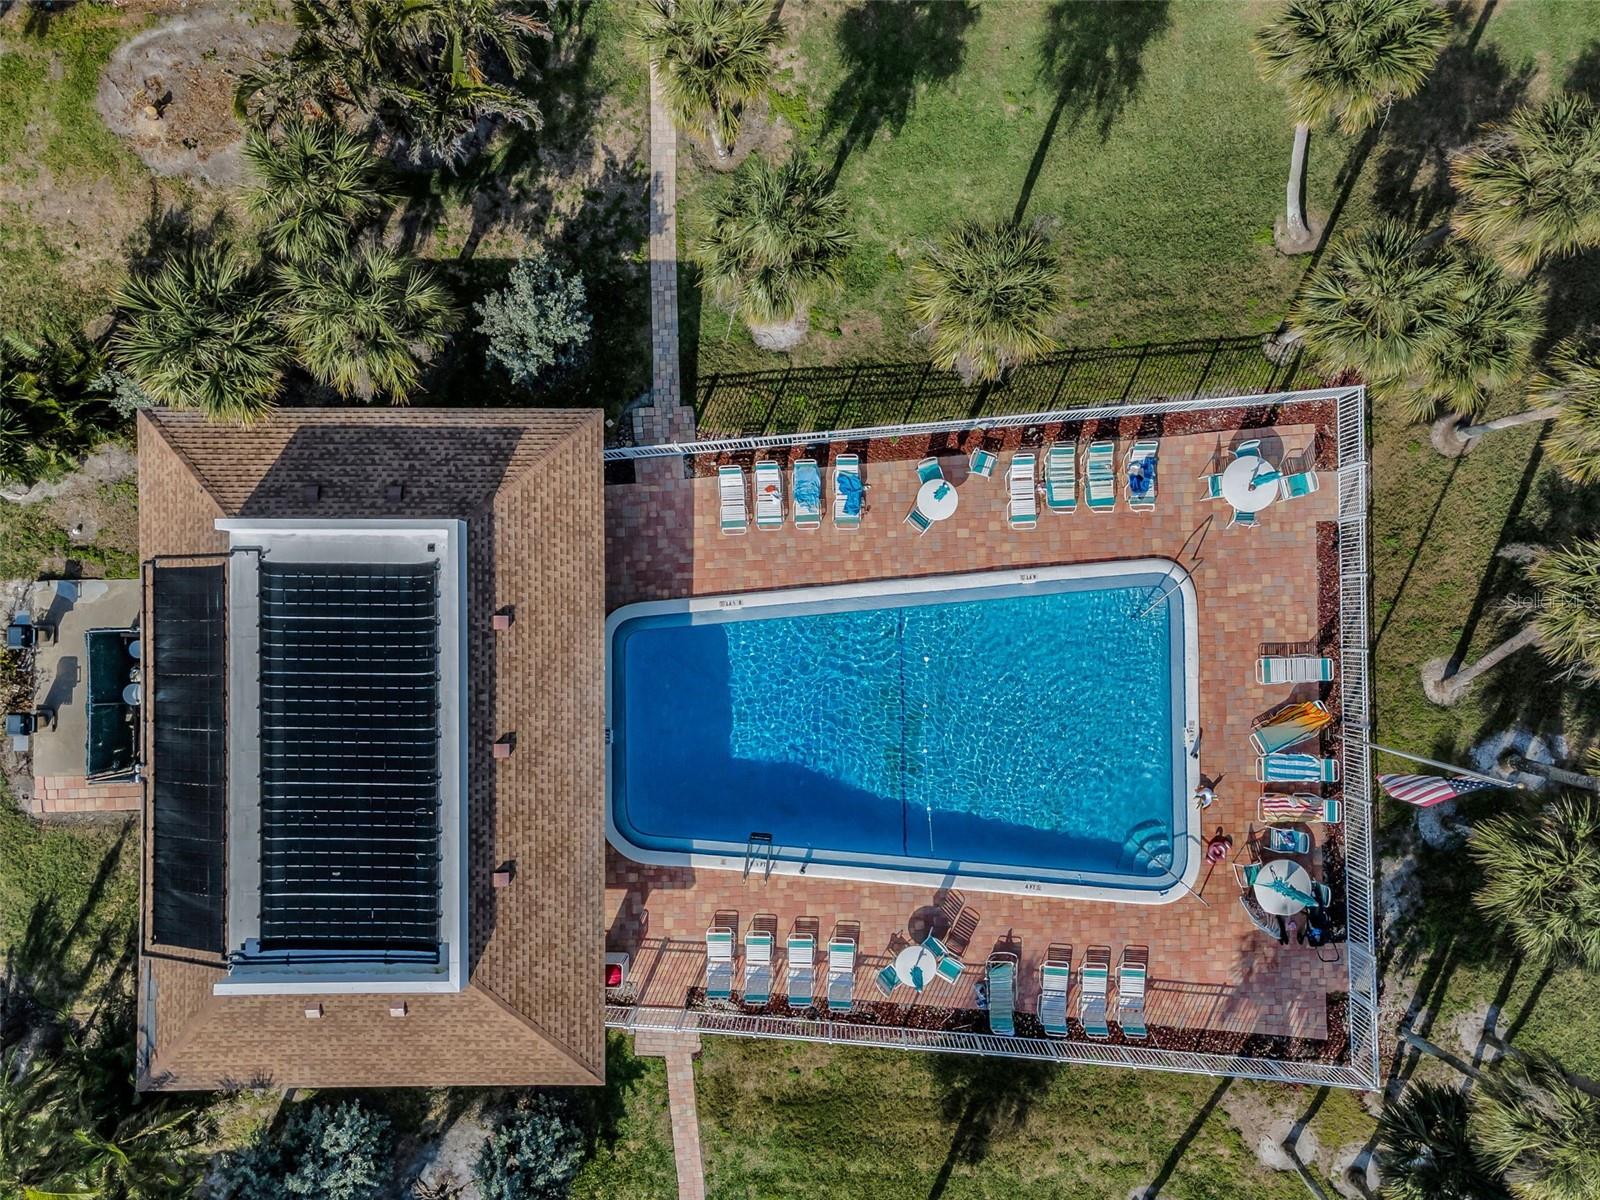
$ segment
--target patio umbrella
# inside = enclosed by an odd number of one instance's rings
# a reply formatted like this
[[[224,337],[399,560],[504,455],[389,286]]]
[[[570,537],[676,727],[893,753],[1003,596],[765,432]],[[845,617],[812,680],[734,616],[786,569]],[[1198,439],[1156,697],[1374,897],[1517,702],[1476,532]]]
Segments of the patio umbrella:
[[[1315,897],[1293,886],[1286,880],[1279,878],[1273,878],[1269,884],[1270,889],[1308,908],[1316,905]]]

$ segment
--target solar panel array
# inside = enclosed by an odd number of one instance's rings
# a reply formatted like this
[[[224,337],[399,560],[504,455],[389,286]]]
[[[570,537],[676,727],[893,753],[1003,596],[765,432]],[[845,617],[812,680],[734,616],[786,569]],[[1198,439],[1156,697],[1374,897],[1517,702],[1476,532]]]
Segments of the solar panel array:
[[[263,564],[260,569],[261,857],[261,950],[438,951],[440,914],[439,707],[437,564]]]
[[[224,851],[226,800],[226,632],[225,571],[222,565],[155,566],[151,571],[152,729],[152,804],[151,937],[156,943],[221,954],[224,946]]]

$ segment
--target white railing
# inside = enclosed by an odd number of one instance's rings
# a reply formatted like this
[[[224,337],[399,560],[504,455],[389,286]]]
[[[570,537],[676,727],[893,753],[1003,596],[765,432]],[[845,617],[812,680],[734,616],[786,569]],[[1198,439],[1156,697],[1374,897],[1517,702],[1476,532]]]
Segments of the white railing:
[[[1270,408],[1318,401],[1339,400],[1361,389],[1327,388],[1323,389],[1204,399],[1181,399],[1071,408],[1034,413],[994,416],[912,424],[699,440],[695,442],[608,448],[604,453],[605,461],[732,453],[824,443],[903,437],[922,437],[940,434],[1102,420],[1176,412],[1198,412],[1243,408]]]
[[[1336,401],[1337,487],[1344,859],[1348,936],[1345,946],[1349,983],[1347,1010],[1349,1052],[1347,1064],[1167,1050],[1151,1047],[1027,1038],[735,1013],[650,1007],[607,1006],[606,1025],[623,1030],[668,1030],[1035,1059],[1365,1089],[1380,1084],[1371,799],[1367,532],[1369,492],[1364,388],[1352,387],[1215,399],[1164,401],[967,420],[612,449],[604,453],[608,460],[737,452],[796,445],[1110,419],[1157,413],[1284,407],[1328,400]]]

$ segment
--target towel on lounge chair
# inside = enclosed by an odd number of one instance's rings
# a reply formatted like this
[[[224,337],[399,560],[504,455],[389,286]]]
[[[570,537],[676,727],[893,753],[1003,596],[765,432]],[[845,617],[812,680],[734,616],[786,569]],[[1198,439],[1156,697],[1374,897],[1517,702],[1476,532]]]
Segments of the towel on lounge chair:
[[[841,473],[836,482],[843,499],[843,512],[847,515],[858,515],[861,511],[863,488],[859,475],[852,473]]]
[[[821,478],[813,471],[803,473],[797,470],[794,486],[795,498],[798,504],[807,508],[820,507],[821,499]]]

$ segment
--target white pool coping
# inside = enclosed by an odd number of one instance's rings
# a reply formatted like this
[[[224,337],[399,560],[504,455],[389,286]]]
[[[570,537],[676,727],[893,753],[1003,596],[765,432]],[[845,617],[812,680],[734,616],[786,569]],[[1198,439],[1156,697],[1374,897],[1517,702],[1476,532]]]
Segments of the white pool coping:
[[[1132,576],[1165,576],[1162,595],[1180,594],[1183,620],[1182,712],[1173,721],[1185,744],[1184,792],[1174,798],[1173,845],[1186,844],[1184,871],[1158,888],[1095,883],[1088,873],[1057,871],[1056,875],[1078,875],[1078,880],[1017,878],[1020,867],[906,858],[904,867],[883,867],[884,855],[861,855],[856,861],[827,861],[792,858],[763,859],[754,871],[868,882],[1152,905],[1170,903],[1191,893],[1204,856],[1197,810],[1190,799],[1199,785],[1200,769],[1197,748],[1199,678],[1196,593],[1190,575],[1178,562],[1161,557],[1036,567],[639,602],[617,609],[607,618],[605,687],[607,759],[605,809],[607,839],[621,855],[647,865],[744,872],[747,862],[744,852],[664,850],[636,845],[615,823],[613,790],[614,768],[612,651],[615,631],[623,622],[642,617],[703,613],[726,621],[731,613],[762,607],[803,605],[853,607],[862,597],[893,597],[899,600],[955,602],[962,591],[1021,593],[1038,584],[1103,580],[1109,585]],[[848,852],[826,851],[833,859],[849,859]]]

